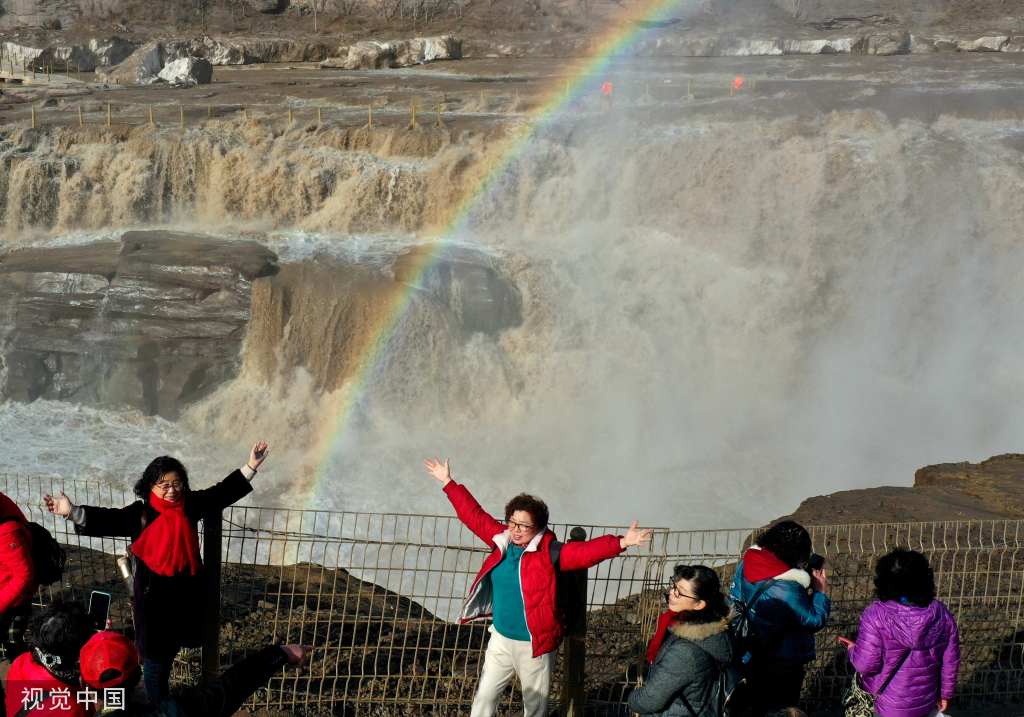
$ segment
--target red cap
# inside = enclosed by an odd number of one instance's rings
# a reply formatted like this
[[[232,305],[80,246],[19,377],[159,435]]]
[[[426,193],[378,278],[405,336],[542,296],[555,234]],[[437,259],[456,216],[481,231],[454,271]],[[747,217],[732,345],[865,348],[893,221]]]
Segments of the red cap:
[[[79,661],[81,677],[86,684],[95,689],[119,687],[135,675],[139,668],[139,656],[134,644],[122,634],[111,631],[101,631],[92,636],[81,649]]]

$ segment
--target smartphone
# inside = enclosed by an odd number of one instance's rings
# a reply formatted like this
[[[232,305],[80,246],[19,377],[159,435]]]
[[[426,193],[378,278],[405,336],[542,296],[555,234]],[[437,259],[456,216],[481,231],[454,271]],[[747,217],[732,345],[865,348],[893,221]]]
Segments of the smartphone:
[[[825,557],[815,553],[812,553],[808,562],[809,571],[823,570],[826,561]]]
[[[89,603],[89,615],[94,627],[95,631],[101,631],[105,630],[108,623],[111,600],[111,594],[95,590],[91,592]]]

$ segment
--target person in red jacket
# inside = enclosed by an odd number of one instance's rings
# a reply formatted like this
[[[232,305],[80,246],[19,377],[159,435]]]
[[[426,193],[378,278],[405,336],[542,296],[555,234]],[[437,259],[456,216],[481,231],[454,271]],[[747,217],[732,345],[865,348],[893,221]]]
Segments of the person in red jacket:
[[[88,717],[93,711],[88,702],[80,699],[81,691],[78,663],[79,652],[93,632],[92,620],[80,604],[71,602],[55,602],[34,621],[32,648],[13,661],[7,676],[5,704],[7,716],[38,717],[42,715],[60,715],[64,717]]]
[[[8,496],[0,492],[0,639],[8,652],[21,640],[10,640],[11,625],[18,619],[27,618],[31,605],[31,599],[37,588],[31,552],[32,541],[26,518],[20,509]]]
[[[518,677],[522,688],[525,717],[540,717],[547,714],[547,702],[555,652],[561,641],[563,630],[556,601],[556,572],[585,569],[618,555],[627,548],[649,542],[653,531],[639,529],[635,520],[624,537],[606,535],[587,541],[558,544],[553,532],[547,529],[548,509],[543,501],[526,494],[517,495],[505,506],[505,521],[499,521],[484,510],[464,486],[452,480],[449,463],[428,458],[424,463],[428,473],[440,482],[459,519],[491,549],[471,587],[460,617],[462,623],[489,618],[493,619],[482,672],[471,710],[471,717],[489,717],[495,714],[499,696],[514,677]]]

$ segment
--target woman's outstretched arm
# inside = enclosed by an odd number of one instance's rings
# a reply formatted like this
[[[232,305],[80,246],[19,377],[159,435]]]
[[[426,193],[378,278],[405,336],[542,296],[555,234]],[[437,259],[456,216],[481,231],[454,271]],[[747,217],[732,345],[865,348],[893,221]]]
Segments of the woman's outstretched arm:
[[[233,471],[226,477],[216,484],[209,488],[193,491],[189,497],[189,501],[196,505],[200,513],[222,510],[240,500],[252,491],[251,481],[270,453],[268,443],[259,440],[252,447],[247,461],[240,468]]]
[[[630,547],[642,545],[651,541],[653,529],[639,529],[637,521],[633,521],[624,536],[607,535],[585,541],[564,543],[561,548],[559,563],[559,569],[567,571],[579,570],[591,567],[602,561],[616,556]]]
[[[76,533],[89,536],[102,537],[133,537],[141,531],[141,502],[136,502],[122,508],[108,508],[74,504],[61,490],[55,495],[45,494],[44,502],[48,511],[74,523]]]
[[[479,504],[466,487],[454,481],[451,476],[449,461],[446,459],[443,463],[435,459],[425,459],[424,464],[427,472],[442,485],[443,490],[455,509],[458,518],[476,535],[488,545],[493,545],[493,537],[505,530],[505,525],[485,511]]]

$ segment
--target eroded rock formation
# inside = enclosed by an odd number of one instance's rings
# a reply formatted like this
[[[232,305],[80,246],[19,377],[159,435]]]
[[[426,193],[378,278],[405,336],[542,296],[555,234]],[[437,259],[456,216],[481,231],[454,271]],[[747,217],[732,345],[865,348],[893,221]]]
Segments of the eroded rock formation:
[[[15,250],[0,256],[0,314],[5,328],[0,345],[3,396],[14,400],[57,399],[102,406],[129,406],[167,417],[175,417],[184,405],[207,394],[212,388],[237,373],[239,351],[249,318],[251,281],[277,271],[275,254],[254,242],[229,242],[206,237],[160,231],[126,232],[121,239],[82,246]]]

